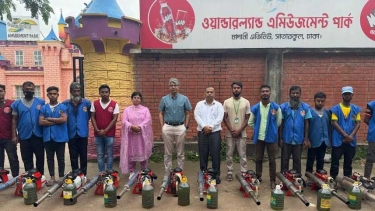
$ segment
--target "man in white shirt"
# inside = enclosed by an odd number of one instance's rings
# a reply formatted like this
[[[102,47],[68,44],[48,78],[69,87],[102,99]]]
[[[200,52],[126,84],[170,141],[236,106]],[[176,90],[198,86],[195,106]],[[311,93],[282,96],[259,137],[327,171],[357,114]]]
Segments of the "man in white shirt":
[[[221,183],[220,174],[220,162],[221,140],[221,123],[223,119],[224,115],[224,110],[222,104],[214,99],[215,92],[213,87],[209,86],[205,90],[205,100],[198,102],[194,111],[194,116],[196,121],[198,125],[197,129],[198,133],[198,144],[200,160],[200,171],[206,171],[208,164],[208,156],[210,155],[212,159],[212,167],[216,174],[216,183],[219,184]]]

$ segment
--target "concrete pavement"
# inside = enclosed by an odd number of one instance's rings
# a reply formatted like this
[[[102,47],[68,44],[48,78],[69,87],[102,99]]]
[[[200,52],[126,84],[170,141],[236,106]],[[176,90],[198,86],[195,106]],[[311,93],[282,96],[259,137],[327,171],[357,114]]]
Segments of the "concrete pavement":
[[[14,196],[14,188],[9,188],[0,192],[0,208],[3,210],[14,210],[19,209],[26,210],[51,210],[58,211],[81,210],[99,211],[105,209],[102,196],[94,195],[95,186],[87,192],[89,193],[79,196],[77,204],[70,206],[63,205],[63,201],[60,197],[60,190],[50,198],[48,198],[36,208],[32,206],[24,205],[23,198]],[[226,171],[225,161],[221,165],[222,173],[222,182],[219,186],[219,206],[218,210],[271,210],[270,205],[270,193],[268,177],[268,162],[264,163],[263,181],[261,187],[259,199],[262,205],[258,206],[249,198],[244,198],[239,190],[240,185],[235,178],[232,182],[225,181]],[[165,193],[160,201],[156,200],[161,182],[164,172],[164,167],[163,163],[150,163],[149,166],[158,177],[154,184],[155,205],[153,210],[161,210],[165,211],[174,210],[206,210],[206,200],[200,203],[197,188],[197,173],[199,166],[199,162],[186,161],[185,165],[185,169],[184,173],[187,177],[191,188],[190,193],[190,206],[182,207],[177,205],[177,198]],[[304,196],[311,203],[310,207],[306,207],[298,198],[292,197],[285,197],[285,210],[316,210],[317,198],[317,192],[307,188],[304,192]],[[112,210],[143,210],[141,203],[141,195],[136,195],[128,192],[117,202],[117,206]],[[331,210],[350,210],[347,206],[336,198],[332,198],[332,206]],[[97,173],[97,163],[91,161],[88,165],[88,178],[94,177]],[[367,201],[362,201],[362,210],[369,211],[375,208],[370,208],[375,204]],[[128,175],[121,175],[119,192],[122,187],[127,181]],[[363,168],[360,163],[355,163],[353,171],[363,172]],[[70,169],[69,153],[66,149],[66,171]],[[255,163],[249,160],[248,165],[248,169],[255,169]],[[47,187],[45,187],[38,192],[39,199],[47,189]],[[120,171],[117,160],[114,166],[116,170]],[[20,159],[21,172],[24,172],[22,160]],[[235,164],[235,172],[239,171],[239,164]],[[9,169],[9,164],[6,157],[6,163],[5,168]],[[305,160],[302,161],[302,169],[305,169]],[[347,196],[345,192],[338,190],[342,195]],[[329,169],[330,164],[326,164],[325,169]],[[280,160],[276,160],[279,169]],[[342,163],[340,166],[340,173],[342,173]],[[47,165],[45,165],[45,172],[47,172]],[[176,165],[175,159],[173,164]],[[47,179],[50,177],[46,175]]]

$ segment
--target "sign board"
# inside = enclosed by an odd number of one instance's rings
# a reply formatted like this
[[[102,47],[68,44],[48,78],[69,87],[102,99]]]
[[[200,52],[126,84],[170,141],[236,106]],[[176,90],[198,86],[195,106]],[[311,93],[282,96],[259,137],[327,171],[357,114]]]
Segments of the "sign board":
[[[13,16],[11,21],[7,21],[6,23],[7,27],[6,32],[7,30],[7,40],[16,41],[36,41],[40,40],[39,37],[40,32],[38,19],[32,18],[29,16]]]
[[[375,0],[347,0],[343,1],[333,0],[140,0],[140,17],[142,22],[141,35],[141,48],[146,49],[219,49],[242,48],[375,48]]]

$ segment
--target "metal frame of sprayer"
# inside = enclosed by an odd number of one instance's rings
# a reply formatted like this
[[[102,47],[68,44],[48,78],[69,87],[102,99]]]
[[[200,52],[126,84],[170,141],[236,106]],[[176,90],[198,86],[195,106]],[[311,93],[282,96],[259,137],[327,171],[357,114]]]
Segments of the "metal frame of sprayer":
[[[36,169],[32,169],[27,172],[24,173],[17,177],[16,186],[16,188],[14,194],[16,196],[23,196],[23,192],[22,190],[23,186],[28,178],[32,179],[32,180],[36,185],[37,191],[38,191],[44,187],[46,183],[46,180],[44,176]]]
[[[96,182],[97,187],[94,193],[96,195],[104,195],[104,191],[107,183],[109,179],[111,179],[115,188],[118,188],[120,177],[117,171],[111,170],[107,170],[100,173],[99,174],[99,178],[97,184]]]
[[[277,172],[276,175],[283,184],[281,188],[285,190],[287,187],[287,192],[292,195],[297,197],[306,205],[304,206],[308,206],[311,204],[303,197],[301,184],[305,184],[304,180],[300,177],[302,177],[302,175],[294,170],[289,170],[291,171],[285,172],[285,176],[282,172]],[[297,182],[297,188],[295,183],[295,182]]]
[[[324,183],[328,185],[328,189],[331,193],[333,197],[334,196],[346,204],[349,204],[349,202],[346,198],[339,194],[337,192],[335,189],[336,185],[336,181],[331,177],[330,178],[327,174],[327,171],[322,169],[323,170],[317,170],[314,174],[309,172],[306,172],[305,176],[310,179],[313,183],[311,187],[311,190],[318,190],[323,187]]]
[[[303,194],[304,187],[305,189],[306,187],[306,183],[304,179],[302,178],[302,174],[293,169],[288,171],[283,174],[286,179],[294,185],[301,194]],[[285,185],[287,184],[283,184],[282,189],[282,190],[286,191],[286,196],[293,196],[294,194],[290,192],[292,191]]]
[[[148,179],[153,187],[153,181],[157,179],[157,177],[152,171],[150,168],[144,168],[146,169],[142,169],[138,174],[138,176],[137,178],[135,187],[133,189],[132,193],[135,194],[142,194],[142,190],[145,184],[146,179]]]
[[[249,170],[246,172],[242,173],[242,176],[245,181],[249,184],[250,188],[254,191],[254,195],[255,197],[259,197],[260,183],[259,179],[257,178],[256,174],[253,170]],[[239,189],[242,192],[244,197],[247,198],[251,197],[241,185]]]
[[[354,172],[350,178],[354,180],[362,183],[362,186],[369,190],[374,190],[375,188],[375,177],[369,178],[367,178],[363,176],[359,173],[358,172]]]
[[[214,169],[213,168],[209,168],[203,171],[199,170],[198,173],[198,190],[200,201],[204,201],[204,195],[206,195],[209,188],[212,182],[215,184],[215,188],[217,188],[216,179],[217,175]]]

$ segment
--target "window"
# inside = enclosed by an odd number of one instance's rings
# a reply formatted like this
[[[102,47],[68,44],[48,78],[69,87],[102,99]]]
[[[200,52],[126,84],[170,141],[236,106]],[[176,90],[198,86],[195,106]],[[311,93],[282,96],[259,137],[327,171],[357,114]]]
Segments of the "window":
[[[23,66],[24,64],[23,51],[15,51],[15,62],[16,66]]]
[[[34,51],[34,65],[37,66],[42,66],[42,55],[41,51]]]
[[[18,99],[24,97],[23,91],[22,89],[22,85],[20,86],[16,86],[16,98]],[[40,93],[41,87],[39,86],[35,86],[35,92],[34,97],[41,97],[41,91]]]

